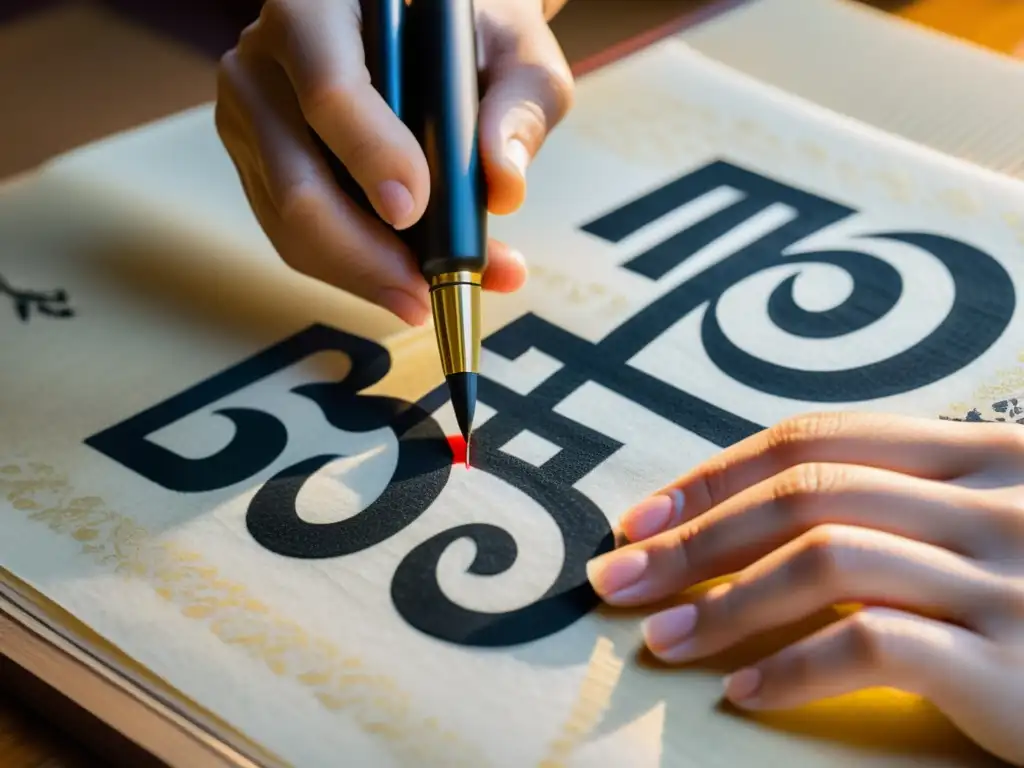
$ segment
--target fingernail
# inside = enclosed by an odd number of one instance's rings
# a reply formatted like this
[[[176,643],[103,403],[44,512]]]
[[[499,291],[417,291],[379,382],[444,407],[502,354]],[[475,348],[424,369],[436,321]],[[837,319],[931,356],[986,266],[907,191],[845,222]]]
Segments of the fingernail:
[[[620,526],[631,541],[639,541],[649,538],[670,528],[679,520],[683,504],[683,493],[674,489],[667,493],[656,495],[645,500],[623,514],[620,520]]]
[[[388,310],[410,325],[415,326],[421,326],[425,324],[430,315],[430,308],[424,301],[408,292],[400,289],[387,288],[378,293],[377,304]]]
[[[743,703],[749,705],[755,702],[753,698],[760,688],[762,680],[762,673],[757,668],[744,668],[725,678],[723,682],[724,686],[725,697],[737,704]]]
[[[529,151],[523,142],[518,139],[512,138],[506,143],[505,150],[505,155],[508,162],[521,176],[525,177],[530,160]]]
[[[409,224],[409,219],[412,215],[415,207],[415,202],[409,190],[402,183],[392,180],[387,180],[380,184],[378,188],[379,199],[383,210],[382,215],[393,227],[400,228]]]
[[[521,252],[504,242],[497,240],[490,240],[488,243],[488,253],[489,257],[504,257],[515,261],[524,266],[527,264],[525,256]]]
[[[670,654],[674,658],[679,655],[679,646],[687,641],[693,632],[697,622],[697,608],[691,604],[684,604],[653,615],[643,622],[643,635],[648,646],[659,658],[664,658],[663,654]]]
[[[590,561],[586,567],[588,578],[597,593],[608,602],[613,602],[630,597],[635,593],[640,581],[646,570],[648,562],[647,552],[635,549],[627,549],[620,551],[614,551]]]
[[[525,257],[522,253],[514,249],[510,248],[509,251],[509,256],[515,261],[523,267],[523,282],[520,286],[521,289],[529,279],[529,267]]]

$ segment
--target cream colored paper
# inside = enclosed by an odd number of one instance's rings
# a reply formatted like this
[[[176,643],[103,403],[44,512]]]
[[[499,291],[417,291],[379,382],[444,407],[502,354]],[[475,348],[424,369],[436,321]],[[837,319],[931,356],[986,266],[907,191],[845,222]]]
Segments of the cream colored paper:
[[[348,455],[315,475],[298,495],[298,513],[310,523],[350,518],[387,486],[398,457],[391,429],[360,433],[337,430],[295,386],[341,379],[351,364],[342,354],[321,353],[227,396],[152,434],[150,441],[189,459],[211,455],[229,443],[233,428],[218,408],[255,408],[281,420],[289,437],[283,453],[251,477],[211,492],[171,492],[82,442],[318,323],[377,341],[392,353],[392,371],[369,391],[418,401],[441,381],[429,329],[406,331],[383,313],[291,273],[279,263],[256,226],[213,129],[211,109],[203,108],[81,150],[7,192],[0,207],[0,273],[16,288],[66,291],[74,318],[18,317],[0,296],[0,514],[0,562],[188,696],[295,765],[576,766],[971,766],[991,763],[922,703],[901,694],[873,693],[756,723],[719,710],[720,674],[713,670],[662,671],[640,662],[638,618],[598,610],[545,639],[510,648],[466,648],[419,633],[398,613],[389,591],[397,569],[417,545],[459,524],[488,523],[509,532],[519,551],[513,567],[495,576],[466,574],[475,550],[468,540],[453,542],[437,566],[441,588],[454,603],[475,611],[506,612],[533,602],[549,588],[562,566],[563,542],[553,518],[525,493],[484,471],[454,469],[436,501],[415,521],[377,546],[347,556],[316,560],[287,559],[257,546],[245,525],[246,509],[265,482],[286,466],[323,452]],[[830,406],[962,417],[981,392],[985,407],[1004,395],[1021,343],[1021,185],[905,144],[754,83],[669,40],[583,80],[576,109],[532,168],[530,198],[522,213],[493,222],[493,233],[530,255],[534,277],[519,296],[489,298],[484,308],[493,331],[528,312],[583,341],[599,342],[675,287],[700,277],[793,217],[783,205],[759,210],[655,281],[621,266],[681,229],[725,209],[743,195],[723,186],[616,243],[581,230],[584,224],[717,159],[855,210],[849,217],[790,247],[788,262],[750,275],[722,294],[715,314],[727,339],[758,358],[811,373],[868,366],[912,348],[937,329],[958,301],[951,272],[924,248],[877,238],[876,232],[929,232],[962,241],[988,255],[977,264],[1006,274],[964,331],[961,347],[1014,297],[1003,330],[973,358],[939,381],[866,401],[825,403],[782,397],[730,378],[711,361],[699,335],[707,301],[676,321],[624,366],[689,397],[709,414],[697,430],[676,425],[614,391],[616,383],[582,380],[553,410],[621,446],[575,485],[611,522],[631,502],[718,450],[710,435],[732,418],[764,426],[793,413]],[[815,313],[840,305],[856,286],[839,266],[797,262],[800,254],[828,250],[873,254],[901,277],[899,301],[879,320],[839,338],[797,338],[772,323],[767,308],[774,289],[793,274],[796,306]],[[509,361],[489,349],[483,358],[486,377],[525,396],[563,367],[553,355],[533,350]],[[499,450],[540,464],[559,452],[536,434],[517,434]],[[446,405],[436,417],[444,430],[455,429]],[[483,397],[483,424],[500,417]],[[550,349],[553,331],[535,341]]]

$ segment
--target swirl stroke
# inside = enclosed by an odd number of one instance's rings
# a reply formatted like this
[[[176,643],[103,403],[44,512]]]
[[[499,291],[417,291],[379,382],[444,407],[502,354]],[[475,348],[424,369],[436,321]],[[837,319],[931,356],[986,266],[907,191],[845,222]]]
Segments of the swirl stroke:
[[[955,292],[952,307],[932,333],[909,348],[877,363],[836,371],[811,371],[794,369],[762,360],[736,346],[719,326],[717,311],[721,293],[708,306],[701,324],[701,341],[710,359],[726,374],[749,387],[777,396],[814,402],[847,402],[872,400],[916,389],[948,377],[987,350],[1006,329],[1012,317],[1016,301],[1012,280],[1006,269],[989,254],[946,236],[911,232],[889,232],[864,236],[916,246],[936,258],[951,274]],[[804,310],[794,300],[794,285],[799,274],[790,276],[775,288],[769,299],[768,312],[770,320],[783,331],[802,338],[834,339],[867,327],[883,318],[894,308],[903,291],[903,282],[897,269],[876,256],[856,251],[829,251],[781,258],[761,269],[780,264],[827,264],[844,269],[853,281],[853,290],[840,305],[818,312]]]
[[[786,279],[770,294],[768,316],[779,329],[803,338],[834,339],[869,326],[892,310],[904,290],[899,272],[882,259],[863,252],[843,250],[789,255],[785,253],[803,240],[857,214],[854,209],[799,188],[770,179],[730,162],[717,160],[645,194],[583,226],[582,231],[615,244],[662,217],[725,187],[741,193],[741,198],[628,260],[623,268],[657,282],[707,246],[747,225],[756,216],[782,204],[795,214],[793,218],[665,293],[606,337],[608,352],[628,361],[680,319],[704,306],[700,339],[709,357],[722,372],[754,389],[792,400],[835,403],[871,400],[917,389],[955,373],[984,353],[1006,330],[1016,307],[1015,289],[1007,271],[992,255],[945,235],[921,232],[885,232],[862,236],[913,246],[932,255],[950,272],[955,288],[954,305],[938,327],[922,341],[884,361],[842,371],[808,371],[777,365],[753,356],[732,343],[717,322],[718,304],[726,291],[763,270],[794,264],[830,264],[846,271],[854,283],[853,292],[838,306],[818,313],[799,308],[793,296],[796,275]]]

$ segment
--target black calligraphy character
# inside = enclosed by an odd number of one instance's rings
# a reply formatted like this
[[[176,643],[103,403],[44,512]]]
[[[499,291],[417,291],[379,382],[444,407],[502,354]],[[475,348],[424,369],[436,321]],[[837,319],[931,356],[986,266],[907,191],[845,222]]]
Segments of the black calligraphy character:
[[[362,395],[361,391],[379,381],[391,368],[388,351],[374,342],[316,324],[286,340],[117,425],[87,439],[87,444],[150,481],[176,492],[198,493],[222,489],[251,478],[265,469],[282,454],[288,442],[287,428],[275,415],[253,408],[223,408],[213,412],[232,421],[236,431],[228,445],[212,456],[196,459],[182,456],[149,440],[149,435],[318,352],[332,350],[348,354],[352,368],[341,381],[300,385],[290,391],[315,403],[332,426],[353,433],[393,427],[399,439],[399,458],[393,479],[381,496],[358,514],[344,520],[323,524],[303,522],[295,510],[295,499],[304,482],[326,464],[341,456],[330,453],[316,455],[287,467],[265,482],[251,501],[247,517],[248,530],[262,547],[285,556],[312,558],[335,557],[361,551],[393,536],[423,513],[444,486],[450,467],[450,454],[445,436],[432,418],[416,406],[394,398]]]
[[[68,304],[68,295],[66,290],[61,289],[45,292],[32,291],[16,289],[0,274],[0,293],[9,297],[12,302],[15,313],[23,323],[28,322],[33,311],[43,316],[62,319],[74,317],[75,312]]]
[[[726,336],[717,319],[719,301],[728,288],[765,269],[788,264],[830,264],[848,272],[854,288],[840,305],[818,313],[802,309],[792,296],[796,275],[785,280],[772,292],[767,311],[772,322],[787,333],[803,338],[836,339],[871,325],[893,309],[903,292],[901,273],[882,259],[864,252],[849,250],[787,254],[787,249],[811,235],[855,214],[853,209],[718,160],[585,225],[584,231],[614,243],[670,212],[716,190],[727,187],[742,193],[741,200],[685,229],[627,262],[625,268],[656,281],[700,250],[772,205],[783,204],[797,213],[794,218],[664,294],[607,337],[604,351],[626,361],[684,316],[703,307],[701,341],[709,357],[723,372],[752,389],[794,400],[835,403],[871,400],[917,389],[955,373],[987,350],[1007,328],[1015,308],[1015,292],[1006,269],[986,252],[943,235],[918,232],[876,232],[860,238],[908,244],[932,255],[951,275],[956,293],[950,312],[928,336],[907,349],[884,360],[856,368],[835,371],[803,370],[772,364],[739,348]]]
[[[495,576],[509,570],[517,559],[517,543],[505,530],[487,523],[468,523],[443,532],[420,544],[400,563],[392,582],[391,595],[396,608],[408,623],[431,636],[459,644],[477,646],[510,646],[537,640],[568,627],[591,611],[599,602],[586,577],[586,562],[612,547],[613,539],[607,517],[593,501],[573,486],[621,446],[617,442],[551,410],[556,403],[539,390],[522,396],[486,377],[481,379],[480,400],[497,411],[474,432],[474,472],[484,471],[529,495],[558,526],[565,551],[559,574],[543,595],[524,607],[501,614],[475,611],[460,606],[446,596],[437,581],[436,568],[444,551],[459,538],[472,539],[477,551],[468,571],[478,576]],[[559,450],[538,467],[500,449],[524,430],[557,446]],[[521,350],[529,347],[530,324],[517,322],[484,343],[492,349],[515,338]],[[537,514],[525,508],[520,514]]]
[[[246,520],[249,532],[260,545],[277,554],[302,558],[331,558],[359,552],[393,536],[422,514],[439,495],[449,476],[452,457],[448,442],[430,413],[446,402],[443,385],[414,406],[396,399],[360,394],[385,376],[390,363],[387,351],[375,343],[316,325],[120,424],[86,440],[89,445],[168,490],[195,493],[225,488],[260,473],[282,453],[289,438],[284,424],[266,411],[248,408],[223,408],[212,412],[234,422],[235,437],[218,454],[200,459],[186,458],[149,440],[148,435],[315,353],[329,349],[346,352],[352,367],[342,381],[298,386],[290,391],[315,402],[331,425],[349,432],[367,432],[389,426],[398,437],[399,455],[395,471],[384,492],[357,515],[327,524],[308,523],[297,515],[296,498],[306,482],[339,454],[319,453],[279,471],[259,488],[249,504]],[[566,551],[560,575],[541,598],[514,612],[494,614],[470,611],[449,600],[436,582],[436,565],[443,551],[455,540],[467,537],[477,545],[477,555],[469,571],[482,576],[505,572],[516,561],[516,543],[507,532],[493,525],[465,524],[439,534],[414,549],[399,565],[392,584],[392,597],[401,615],[413,626],[437,638],[464,645],[505,646],[535,640],[558,631],[586,614],[598,602],[584,575],[587,560],[612,544],[607,518],[595,504],[571,486],[619,445],[565,418],[538,410],[536,403],[486,380],[481,387],[482,396],[500,410],[475,433],[474,471],[488,472],[531,496],[559,526]],[[562,451],[539,468],[499,450],[524,428],[563,447]]]

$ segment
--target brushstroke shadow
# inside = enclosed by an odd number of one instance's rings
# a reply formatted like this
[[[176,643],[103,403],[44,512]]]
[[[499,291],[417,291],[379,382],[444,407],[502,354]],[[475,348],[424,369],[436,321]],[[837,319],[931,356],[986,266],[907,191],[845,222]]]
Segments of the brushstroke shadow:
[[[161,230],[159,243],[132,236],[114,237],[101,249],[84,255],[97,276],[115,289],[133,295],[153,313],[153,321],[186,322],[204,333],[213,333],[245,342],[264,343],[277,340],[313,322],[323,322],[377,342],[409,329],[399,319],[359,298],[297,274],[282,263],[268,262],[266,257],[221,249]]]

